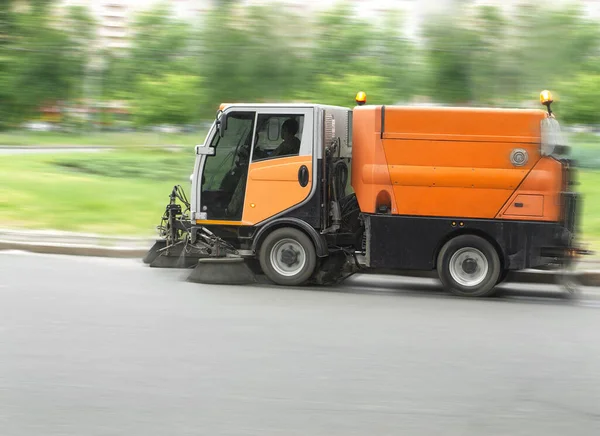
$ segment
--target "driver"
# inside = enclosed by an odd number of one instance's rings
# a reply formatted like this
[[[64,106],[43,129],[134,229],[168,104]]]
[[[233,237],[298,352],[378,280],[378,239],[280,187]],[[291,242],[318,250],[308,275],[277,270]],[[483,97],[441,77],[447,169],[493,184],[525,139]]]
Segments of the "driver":
[[[298,155],[300,148],[300,140],[295,136],[298,132],[299,128],[298,122],[291,118],[285,121],[282,126],[282,135],[283,141],[274,151],[269,157],[291,155]]]
[[[269,158],[289,155],[298,155],[300,148],[300,140],[295,136],[299,129],[299,125],[294,119],[290,118],[285,121],[282,126],[281,135],[284,141],[270,154]],[[237,184],[227,207],[227,214],[231,217],[237,216],[242,210],[247,178],[248,167],[244,167],[241,174],[237,180]],[[257,148],[254,149],[256,154]]]

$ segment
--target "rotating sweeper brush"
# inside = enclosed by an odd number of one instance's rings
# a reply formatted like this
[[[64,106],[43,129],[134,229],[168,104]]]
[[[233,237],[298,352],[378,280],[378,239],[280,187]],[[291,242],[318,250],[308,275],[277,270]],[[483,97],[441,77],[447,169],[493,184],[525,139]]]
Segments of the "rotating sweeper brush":
[[[190,270],[187,280],[195,283],[218,284],[246,284],[256,282],[255,271],[249,266],[250,261],[242,258],[234,247],[204,227],[194,225],[189,216],[190,204],[181,186],[176,185],[169,196],[169,202],[161,219],[161,223],[157,228],[159,232],[159,238],[143,258],[143,262],[153,268],[177,268]]]

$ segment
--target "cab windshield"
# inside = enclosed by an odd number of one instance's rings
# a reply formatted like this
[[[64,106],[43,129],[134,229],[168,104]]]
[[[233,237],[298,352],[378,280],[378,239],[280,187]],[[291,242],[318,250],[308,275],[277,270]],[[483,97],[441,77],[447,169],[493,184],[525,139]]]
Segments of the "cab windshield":
[[[235,112],[228,115],[227,122],[227,128],[222,137],[217,131],[209,145],[215,149],[215,155],[206,157],[203,169],[201,188],[202,202],[202,211],[207,213],[207,219],[241,219],[241,205],[233,204],[235,191],[245,188],[245,184],[247,173],[255,115],[253,112]]]

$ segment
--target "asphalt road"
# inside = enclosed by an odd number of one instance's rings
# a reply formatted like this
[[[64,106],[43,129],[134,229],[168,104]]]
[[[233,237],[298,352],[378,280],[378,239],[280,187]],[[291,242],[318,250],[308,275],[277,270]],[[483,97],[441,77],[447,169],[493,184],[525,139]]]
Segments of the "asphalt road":
[[[0,436],[109,435],[262,435],[308,436],[357,435],[600,435],[600,297],[592,290],[579,305],[561,300],[551,289],[509,284],[500,298],[474,301],[445,296],[433,281],[364,277],[334,289],[280,289],[272,287],[212,287],[184,282],[182,271],[149,269],[137,261],[0,253]]]

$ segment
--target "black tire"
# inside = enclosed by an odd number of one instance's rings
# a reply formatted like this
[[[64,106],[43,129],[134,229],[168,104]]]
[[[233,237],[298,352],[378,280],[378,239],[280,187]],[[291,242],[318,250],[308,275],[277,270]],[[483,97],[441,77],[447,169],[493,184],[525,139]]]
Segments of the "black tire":
[[[313,243],[309,237],[301,231],[294,228],[278,228],[268,235],[261,245],[259,252],[259,259],[260,265],[267,278],[278,285],[297,286],[305,284],[313,275],[317,264],[317,260],[316,251]],[[289,271],[284,271],[287,266]]]
[[[506,279],[510,271],[507,269],[503,269],[500,274],[498,280],[496,284],[498,285],[504,282]]]
[[[454,295],[466,297],[487,297],[493,295],[497,283],[501,276],[502,268],[497,250],[487,240],[474,235],[461,235],[452,239],[445,244],[438,255],[437,264],[438,275],[445,288]],[[464,255],[464,261],[460,263],[460,257],[453,259],[454,255],[459,256]],[[469,284],[469,274],[474,271],[472,276],[473,284]],[[479,279],[475,280],[477,272],[481,272]],[[478,262],[471,260],[478,258]],[[484,270],[487,265],[487,272]]]

